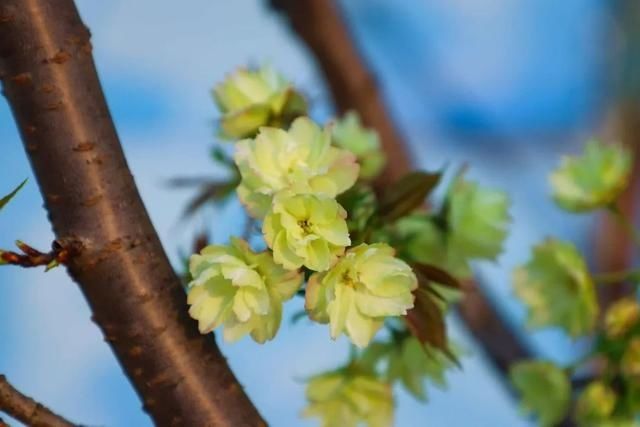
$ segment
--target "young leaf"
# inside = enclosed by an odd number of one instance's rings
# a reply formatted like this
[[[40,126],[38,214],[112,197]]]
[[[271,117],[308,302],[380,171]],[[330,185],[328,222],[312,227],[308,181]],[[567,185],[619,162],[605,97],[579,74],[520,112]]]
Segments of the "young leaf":
[[[390,186],[381,200],[378,213],[383,221],[393,221],[411,212],[420,206],[433,189],[438,185],[441,177],[441,173],[413,172],[406,175],[394,184]]]
[[[412,264],[413,269],[417,271],[425,277],[425,278],[449,288],[460,290],[461,286],[460,282],[454,277],[446,271],[440,268],[430,264],[418,263]]]
[[[405,315],[405,320],[410,331],[422,344],[427,343],[436,348],[446,350],[447,346],[446,330],[446,326],[443,313],[440,307],[434,300],[430,292],[424,287],[429,285],[423,283],[419,276],[420,286],[415,292],[415,298],[414,307]]]
[[[8,204],[10,200],[12,200],[19,191],[23,188],[27,181],[27,179],[26,178],[23,182],[10,193],[4,197],[0,198],[0,210],[1,210]]]

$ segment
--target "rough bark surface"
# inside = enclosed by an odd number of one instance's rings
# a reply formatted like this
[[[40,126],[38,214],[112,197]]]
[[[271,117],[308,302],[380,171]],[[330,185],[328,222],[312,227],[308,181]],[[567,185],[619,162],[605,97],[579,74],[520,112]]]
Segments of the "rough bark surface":
[[[389,161],[379,185],[387,185],[407,173],[413,166],[407,145],[395,128],[391,116],[385,107],[383,97],[370,71],[361,57],[336,4],[333,0],[271,0],[271,6],[284,13],[292,29],[309,48],[323,72],[332,94],[337,109],[340,113],[350,109],[358,111],[366,125],[374,128],[379,132],[384,150],[387,154]],[[477,284],[471,284],[470,291],[463,300],[459,311],[465,323],[494,365],[502,374],[506,374],[510,364],[518,360],[532,357],[530,351],[514,331],[507,325],[494,304]]]
[[[3,375],[0,375],[0,411],[9,415],[28,426],[37,427],[74,427],[75,425],[56,414],[38,402],[20,392],[11,385]],[[0,427],[9,426],[0,419]]]
[[[126,162],[99,83],[93,60],[89,32],[80,19],[73,0],[0,0],[0,73],[5,95],[10,105],[44,198],[51,222],[59,242],[81,246],[80,253],[69,261],[68,270],[83,292],[93,312],[93,319],[100,328],[144,403],[144,408],[158,425],[215,426],[259,426],[265,424],[233,375],[211,336],[199,336],[195,323],[188,317],[184,291],[166,256],[141,200]]]

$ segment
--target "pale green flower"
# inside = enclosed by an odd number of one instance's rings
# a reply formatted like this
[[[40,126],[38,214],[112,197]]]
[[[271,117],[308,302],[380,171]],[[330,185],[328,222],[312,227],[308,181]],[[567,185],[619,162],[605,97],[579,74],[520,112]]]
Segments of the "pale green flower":
[[[303,265],[314,271],[323,271],[328,269],[344,251],[345,247],[351,244],[346,221],[347,212],[334,199],[324,196],[318,196],[310,194],[304,194],[292,195],[284,192],[277,195],[274,199],[272,208],[267,215],[263,223],[263,230],[265,241],[274,253],[274,260],[287,269],[297,269]]]
[[[380,328],[385,317],[405,315],[414,305],[414,296],[411,292],[417,288],[417,279],[411,268],[403,261],[394,256],[394,250],[386,244],[363,244],[351,249],[327,272],[313,274],[309,280],[306,291],[306,308],[311,318],[319,322],[330,324],[331,337],[335,339],[344,331],[358,347],[365,347]]]
[[[270,67],[263,67],[255,70],[241,69],[230,75],[221,83],[214,88],[213,93],[214,98],[222,114],[220,125],[223,137],[229,139],[237,139],[255,135],[259,128],[266,125],[279,125],[306,113],[307,107],[304,99],[285,78]]]
[[[508,213],[509,203],[506,193],[478,186],[477,183],[458,177],[448,193],[442,218],[418,214],[410,215],[399,220],[395,226],[397,234],[403,241],[408,257],[418,262],[436,265],[461,278],[471,277],[470,260],[495,260],[502,250],[503,243],[507,235],[510,218]]]
[[[527,264],[515,270],[514,275],[515,291],[519,298],[529,307],[529,317],[528,322],[531,327],[559,326],[563,328],[573,337],[584,335],[591,332],[595,326],[599,309],[593,282],[582,257],[578,251],[571,243],[549,239],[533,248],[533,257]]]
[[[359,169],[353,153],[330,146],[330,133],[328,129],[322,130],[307,117],[295,119],[288,132],[281,129],[271,128],[261,128],[258,137],[237,142],[235,160],[239,168],[242,178],[238,191],[238,196],[253,217],[263,218],[270,208],[273,196],[278,192],[285,190],[297,194],[319,194],[334,198],[351,187],[357,179]]]
[[[611,388],[601,381],[594,381],[589,384],[580,395],[577,400],[576,407],[576,416],[581,425],[589,426],[600,425],[601,422],[607,421],[614,411],[617,399],[615,392]]]
[[[474,182],[466,180],[460,177],[454,184],[448,196],[447,226],[449,231],[448,242],[452,251],[469,258],[494,260],[502,250],[502,245],[508,233],[507,229],[510,218],[508,213],[509,201],[505,193],[482,187]]]
[[[413,261],[437,266],[460,278],[467,278],[471,276],[471,269],[469,265],[469,259],[451,245],[446,230],[438,225],[434,219],[424,214],[418,213],[401,218],[395,225],[395,234],[403,241],[402,245],[406,256]]]
[[[621,370],[625,377],[640,384],[640,336],[636,336],[630,340],[624,353],[621,362]]]
[[[521,396],[521,408],[526,413],[536,415],[542,426],[554,426],[564,418],[569,408],[571,393],[571,387],[568,377],[562,369],[550,362],[538,361],[524,361],[513,365],[509,373],[511,381]]]
[[[627,297],[616,302],[608,308],[605,317],[605,330],[608,336],[614,338],[623,336],[634,326],[640,321],[640,306],[635,298]]]
[[[349,111],[342,119],[337,121],[333,128],[333,141],[336,146],[350,151],[355,154],[361,167],[360,172],[360,177],[365,180],[376,178],[385,166],[386,160],[385,156],[381,149],[380,140],[376,131],[363,127],[360,121],[358,114],[354,111]]]
[[[412,395],[421,400],[426,401],[427,397],[425,386],[426,380],[443,389],[447,386],[445,375],[446,371],[453,366],[453,362],[443,353],[440,350],[421,344],[417,338],[410,336],[402,341],[400,345],[396,345],[390,355],[387,371],[387,376],[389,380],[399,380]]]
[[[393,410],[394,406],[391,386],[375,377],[366,374],[352,373],[344,369],[312,377],[307,385],[306,394],[309,404],[302,413],[303,417],[311,417],[320,418],[322,427],[357,427],[364,424],[370,427],[391,427],[393,422]]]
[[[628,150],[621,145],[610,144],[606,145],[596,141],[590,141],[586,146],[584,154],[580,156],[565,156],[559,168],[551,174],[550,179],[553,191],[553,196],[557,204],[565,210],[573,212],[582,212],[608,206],[614,202],[627,186],[630,175],[632,163],[632,157]]]
[[[232,239],[231,246],[210,245],[190,258],[190,272],[193,278],[189,285],[188,293],[189,315],[198,321],[200,333],[206,334],[220,326],[224,327],[224,338],[228,341],[235,341],[249,333],[255,341],[262,343],[274,337],[280,325],[282,314],[282,302],[291,298],[300,287],[303,278],[301,272],[285,270],[274,262],[269,252],[254,253],[246,242],[239,239]]]

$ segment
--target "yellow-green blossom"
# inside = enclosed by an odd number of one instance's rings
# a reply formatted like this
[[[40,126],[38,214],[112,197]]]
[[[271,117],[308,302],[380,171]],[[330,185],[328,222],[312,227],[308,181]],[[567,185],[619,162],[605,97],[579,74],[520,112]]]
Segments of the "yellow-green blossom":
[[[336,338],[344,331],[358,347],[365,347],[381,326],[385,317],[404,315],[414,304],[413,290],[417,289],[417,279],[411,268],[403,261],[395,257],[394,249],[385,244],[362,244],[347,251],[329,271],[312,275],[308,283],[306,293],[306,308],[311,318],[322,323],[330,323],[331,338]]]
[[[543,361],[524,361],[516,364],[511,367],[509,375],[514,386],[521,395],[521,408],[527,414],[532,413],[538,417],[540,425],[547,427],[554,426],[564,418],[569,408],[571,393],[571,387],[568,377],[562,369],[552,363]]]
[[[213,91],[214,98],[222,114],[220,122],[222,137],[229,139],[237,139],[255,135],[259,127],[267,125],[279,125],[298,116],[305,114],[307,109],[306,102],[302,96],[294,90],[292,86],[285,78],[270,67],[263,67],[255,70],[242,69],[228,76],[225,81],[216,86]]]
[[[275,128],[261,128],[257,138],[240,141],[236,146],[235,161],[239,168],[242,178],[238,191],[238,196],[253,217],[263,218],[270,208],[273,196],[278,192],[286,190],[295,194],[319,194],[334,198],[339,194],[349,189],[355,182],[358,176],[359,167],[353,154],[345,150],[330,146],[330,133],[328,129],[323,130],[308,118],[304,117],[295,120],[288,131]]]
[[[189,315],[198,321],[200,333],[206,334],[220,326],[224,326],[224,339],[230,341],[234,341],[249,333],[255,341],[262,343],[274,337],[280,325],[282,314],[282,302],[290,299],[301,286],[302,274],[297,271],[287,271],[274,262],[270,252],[255,253],[249,247],[247,243],[239,239],[233,239],[230,246],[211,245],[204,248],[201,253],[192,256],[190,262],[190,272],[193,278],[189,285],[188,293]]]
[[[363,127],[360,121],[358,114],[354,111],[349,111],[342,119],[337,121],[333,128],[333,141],[336,146],[346,149],[355,154],[361,167],[359,176],[363,179],[372,179],[378,176],[384,167],[386,160],[385,156],[381,149],[380,139],[376,131]]]
[[[450,231],[448,237],[451,250],[469,258],[494,260],[502,250],[502,244],[507,235],[507,227],[510,219],[508,213],[509,201],[505,193],[480,186],[476,183],[458,177],[448,197],[447,227]]]
[[[608,336],[614,338],[625,335],[630,329],[640,321],[640,306],[635,298],[627,297],[615,302],[607,311],[605,317],[605,330]]]
[[[568,156],[564,157],[560,166],[549,178],[553,189],[553,197],[559,206],[566,210],[574,212],[582,212],[608,206],[617,199],[627,186],[630,175],[632,163],[631,153],[621,145],[610,144],[606,145],[596,141],[590,141],[586,146],[584,154],[580,156]]]
[[[598,312],[598,305],[593,282],[582,257],[576,248],[571,243],[549,239],[533,248],[533,255],[530,261],[516,270],[514,274],[515,291],[519,298],[529,307],[529,317],[528,322],[531,327],[540,327],[555,326],[562,327],[573,337],[584,335],[592,331],[596,323]]]
[[[640,385],[640,336],[636,336],[630,340],[624,353],[621,362],[621,370],[624,376],[631,380],[633,380]]]
[[[459,278],[467,278],[471,276],[471,269],[469,265],[469,260],[466,256],[451,245],[445,229],[441,227],[431,218],[424,214],[418,213],[401,218],[394,226],[395,235],[402,240],[406,256],[412,261],[439,266]]]
[[[333,198],[308,194],[291,195],[285,192],[277,195],[274,199],[272,208],[265,218],[263,225],[263,231],[266,243],[274,251],[274,260],[287,269],[297,269],[303,265],[314,271],[323,271],[328,269],[344,251],[345,247],[351,244],[346,221],[347,212]]]
[[[303,412],[303,417],[311,417],[320,418],[322,427],[357,427],[364,424],[370,427],[391,427],[393,422],[393,398],[390,384],[383,382],[372,376],[364,374],[351,373],[343,370],[323,374],[311,378],[307,386],[306,393],[309,404]]]
[[[611,388],[601,381],[594,381],[587,386],[577,399],[576,408],[576,417],[579,421],[581,425],[589,426],[600,425],[600,422],[606,421],[612,414],[615,408],[617,398],[615,393]]]
[[[471,277],[470,261],[483,259],[495,260],[502,250],[503,243],[507,235],[510,218],[508,213],[509,201],[505,193],[480,186],[476,183],[459,177],[454,183],[447,196],[443,218],[436,218],[421,214],[416,214],[400,219],[396,225],[396,231],[399,238],[403,240],[408,257],[418,262],[438,265],[460,278]]]
[[[426,380],[443,389],[447,387],[445,376],[446,370],[453,366],[453,362],[443,353],[439,349],[433,348],[423,344],[416,338],[412,336],[407,336],[399,345],[395,345],[390,354],[387,370],[387,377],[390,381],[399,380],[412,395],[423,401],[427,399],[425,384]]]

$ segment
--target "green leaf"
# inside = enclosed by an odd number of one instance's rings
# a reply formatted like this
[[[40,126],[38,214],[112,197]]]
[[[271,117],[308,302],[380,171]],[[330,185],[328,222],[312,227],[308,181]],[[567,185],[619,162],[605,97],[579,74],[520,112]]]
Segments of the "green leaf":
[[[4,197],[0,198],[0,210],[2,210],[16,195],[20,190],[24,187],[28,180],[26,178],[23,182],[10,193]]]
[[[380,202],[378,213],[383,221],[393,221],[410,213],[424,203],[425,199],[438,184],[441,177],[440,173],[413,172],[406,175],[388,188]]]
[[[526,361],[515,364],[510,370],[510,378],[514,386],[521,395],[521,407],[525,413],[532,413],[537,416],[542,426],[554,426],[564,418],[568,411],[570,402],[571,385],[565,372],[553,363],[542,361]]]

